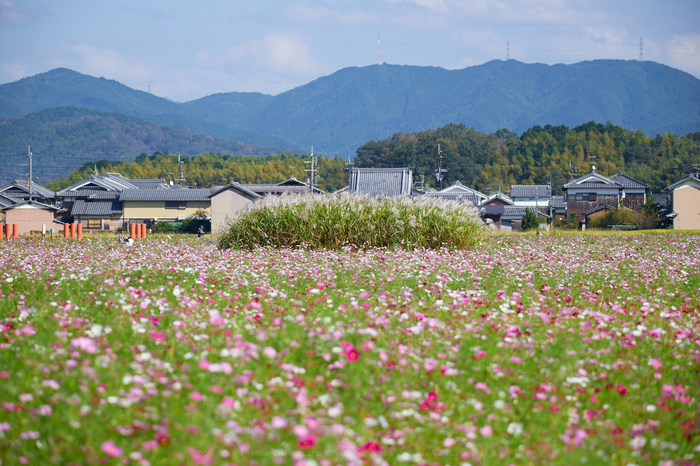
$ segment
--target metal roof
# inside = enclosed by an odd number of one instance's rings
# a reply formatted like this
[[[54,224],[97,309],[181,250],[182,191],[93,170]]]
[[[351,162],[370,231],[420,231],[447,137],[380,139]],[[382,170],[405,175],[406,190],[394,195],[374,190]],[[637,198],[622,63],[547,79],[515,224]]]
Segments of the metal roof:
[[[211,191],[209,188],[192,189],[178,188],[173,189],[131,189],[122,191],[120,195],[120,201],[199,201],[210,202],[208,197]]]
[[[523,198],[528,198],[536,199],[534,198],[549,199],[551,196],[551,185],[511,185],[510,192],[510,196],[512,199]]]
[[[350,176],[350,193],[362,193],[372,195],[386,195],[391,196],[410,195],[412,191],[412,171],[408,168],[352,168]]]
[[[619,172],[614,175],[612,175],[609,179],[622,185],[626,189],[650,189],[649,185],[633,178],[620,172]]]
[[[123,214],[123,204],[120,202],[98,201],[92,202],[87,202],[82,200],[78,200],[73,205],[71,212],[71,216],[93,216],[108,217]]]

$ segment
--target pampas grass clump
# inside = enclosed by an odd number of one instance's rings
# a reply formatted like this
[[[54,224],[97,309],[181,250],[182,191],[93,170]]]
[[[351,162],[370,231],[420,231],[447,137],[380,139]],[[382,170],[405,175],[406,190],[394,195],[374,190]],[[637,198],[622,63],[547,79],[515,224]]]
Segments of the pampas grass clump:
[[[286,195],[278,197],[269,196],[255,203],[237,218],[219,240],[220,249],[242,248],[248,249],[258,246],[287,247],[302,247],[336,249],[344,247],[371,248],[377,247],[468,248],[485,239],[489,234],[489,229],[484,224],[473,206],[429,197],[372,197],[365,195],[344,193],[339,195]]]

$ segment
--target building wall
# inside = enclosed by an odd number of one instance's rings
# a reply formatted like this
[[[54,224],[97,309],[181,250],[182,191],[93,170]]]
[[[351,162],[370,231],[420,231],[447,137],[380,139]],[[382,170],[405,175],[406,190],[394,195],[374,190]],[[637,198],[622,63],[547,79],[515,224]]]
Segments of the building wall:
[[[75,223],[82,223],[84,231],[89,230],[94,230],[115,231],[120,228],[128,228],[128,222],[124,221],[121,217],[92,219],[93,220],[100,220],[100,228],[89,228],[90,223],[88,218],[75,218]]]
[[[6,216],[5,221],[8,224],[18,224],[18,235],[29,235],[32,231],[41,233],[45,224],[47,232],[52,228],[58,231],[59,225],[53,223],[54,217],[53,211],[34,207],[30,208],[20,208],[10,209],[5,211]]]
[[[674,190],[673,195],[673,210],[679,214],[674,220],[674,229],[683,230],[696,229],[700,229],[700,189],[686,185]]]
[[[639,210],[645,202],[645,195],[643,192],[639,193],[631,193],[626,191],[623,201],[623,206],[632,210]]]
[[[613,195],[607,194],[598,194],[596,201],[576,200],[574,193],[568,193],[566,201],[567,203],[567,215],[570,215],[574,212],[581,216],[582,212],[586,211],[601,204],[607,204],[613,207],[617,206],[619,198],[617,194]]]
[[[188,201],[185,209],[165,209],[165,201],[123,201],[124,212],[123,217],[125,220],[158,219],[174,219],[180,216],[186,216],[193,215],[199,209],[205,209],[209,214],[211,205],[210,201]]]
[[[219,193],[211,198],[212,233],[218,234],[223,232],[229,220],[233,220],[244,209],[254,202],[237,193],[229,189]]]

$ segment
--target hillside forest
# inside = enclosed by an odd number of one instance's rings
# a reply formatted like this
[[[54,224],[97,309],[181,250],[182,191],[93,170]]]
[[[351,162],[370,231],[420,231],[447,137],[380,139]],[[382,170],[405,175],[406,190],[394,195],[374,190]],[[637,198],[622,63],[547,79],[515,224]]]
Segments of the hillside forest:
[[[486,193],[498,190],[507,193],[512,184],[552,184],[553,194],[561,194],[563,185],[572,178],[589,172],[594,165],[597,172],[609,176],[619,171],[648,184],[656,193],[698,168],[700,163],[700,131],[680,137],[672,133],[659,134],[654,137],[648,136],[641,130],[631,131],[615,125],[590,122],[573,128],[565,126],[534,126],[520,135],[506,129],[501,129],[492,134],[485,134],[460,124],[448,124],[440,128],[413,133],[397,133],[387,139],[367,142],[358,148],[353,164],[357,167],[411,167],[414,172],[414,181],[420,182],[423,175],[425,187],[440,187],[434,176],[441,156],[441,165],[445,170],[443,188],[457,181]],[[206,153],[193,157],[184,157],[184,174],[189,185],[206,186],[220,185],[233,181],[244,183],[277,183],[292,176],[305,180],[308,155],[280,153],[263,156],[234,156]],[[105,160],[87,163],[68,178],[46,185],[51,189],[61,189],[85,177],[94,170],[118,172],[130,178],[178,178],[177,156],[158,152],[151,155],[142,154],[133,162],[110,162]],[[347,186],[348,175],[346,163],[342,158],[318,157],[321,188],[332,191]]]

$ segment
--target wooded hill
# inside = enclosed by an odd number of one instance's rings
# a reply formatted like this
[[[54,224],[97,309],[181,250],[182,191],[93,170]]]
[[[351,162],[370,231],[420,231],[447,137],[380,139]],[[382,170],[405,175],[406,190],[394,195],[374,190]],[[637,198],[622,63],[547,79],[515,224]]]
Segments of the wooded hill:
[[[309,165],[303,162],[310,160],[309,155],[285,154],[270,154],[263,156],[237,156],[205,153],[194,157],[182,157],[185,185],[197,187],[208,187],[227,184],[231,181],[242,183],[277,183],[293,176],[302,181],[308,177],[306,170]],[[93,172],[96,166],[99,174],[106,171],[120,173],[128,178],[140,178],[176,180],[179,175],[178,156],[157,152],[151,155],[143,153],[132,162],[119,162],[104,160],[87,163],[68,177],[46,185],[50,189],[57,191],[85,178]],[[334,191],[347,185],[348,176],[345,170],[346,164],[342,158],[317,157],[319,179],[315,182],[320,189]]]
[[[650,137],[640,130],[630,131],[615,125],[590,122],[572,129],[565,126],[534,126],[520,136],[504,128],[488,135],[459,124],[448,124],[438,129],[411,133],[397,133],[390,138],[367,142],[358,149],[354,163],[355,167],[411,167],[414,171],[414,181],[420,181],[420,175],[425,176],[425,186],[439,187],[433,174],[438,165],[438,143],[442,152],[442,167],[447,169],[443,183],[445,187],[457,181],[486,193],[500,189],[507,194],[511,184],[551,184],[554,194],[560,194],[562,185],[574,176],[586,174],[594,164],[598,172],[608,176],[620,171],[650,185],[656,193],[694,170],[693,164],[700,164],[700,132],[679,137],[671,133]],[[206,186],[222,185],[231,181],[246,183],[276,183],[292,176],[305,181],[308,155],[274,154],[263,156],[235,156],[205,153],[194,157],[184,157],[184,174],[189,185]],[[130,178],[163,178],[167,180],[178,178],[177,156],[157,152],[150,156],[143,153],[132,162],[96,161],[98,171],[118,172]],[[348,176],[344,159],[319,156],[319,186],[332,192],[347,185]],[[89,162],[67,178],[47,185],[51,189],[61,189],[85,177],[93,171],[95,163]]]
[[[657,192],[678,180],[693,170],[693,164],[700,164],[700,131],[680,138],[670,132],[650,138],[642,130],[630,131],[615,125],[591,122],[572,128],[565,126],[533,126],[520,136],[506,129],[501,129],[492,134],[485,134],[458,124],[448,124],[439,129],[410,133],[396,133],[390,138],[366,143],[359,148],[354,162],[356,167],[411,167],[414,171],[414,180],[420,180],[420,175],[424,175],[426,186],[439,187],[434,175],[438,165],[438,143],[442,154],[442,168],[447,169],[443,183],[444,188],[457,181],[486,193],[500,189],[507,193],[511,184],[551,184],[554,194],[562,193],[561,186],[573,177],[589,173],[593,164],[602,175],[612,175],[619,171],[648,184]]]

